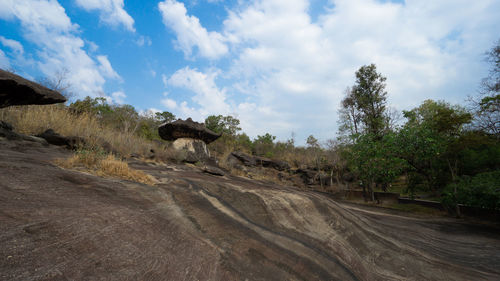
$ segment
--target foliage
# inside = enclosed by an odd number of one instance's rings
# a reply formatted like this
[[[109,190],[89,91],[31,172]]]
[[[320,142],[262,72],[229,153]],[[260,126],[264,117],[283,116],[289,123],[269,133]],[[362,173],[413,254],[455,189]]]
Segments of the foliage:
[[[111,112],[111,106],[107,103],[105,98],[102,97],[92,98],[88,96],[82,100],[78,100],[70,104],[69,108],[77,113],[90,113],[97,116],[102,116],[110,112]]]
[[[478,96],[469,98],[469,104],[471,109],[475,114],[473,126],[477,129],[496,136],[498,138],[500,138],[500,39],[488,54],[487,52],[487,61],[492,64],[489,75],[483,80],[481,89]]]
[[[176,117],[173,113],[166,111],[162,111],[164,112],[156,112],[154,118],[160,123],[168,123],[173,122],[176,118]]]
[[[205,120],[205,127],[217,133],[221,133],[234,136],[238,132],[242,130],[239,126],[240,122],[238,119],[231,116],[213,115],[209,115]]]
[[[473,116],[460,106],[454,106],[442,101],[438,101],[426,100],[418,107],[409,111],[404,111],[404,115],[408,120],[398,134],[398,146],[399,157],[403,159],[408,163],[409,189],[409,193],[413,194],[415,188],[421,178],[415,174],[421,175],[425,180],[427,187],[434,192],[443,187],[450,178],[453,179],[458,173],[458,153],[462,149],[459,136],[462,134],[464,125],[470,122]]]
[[[385,91],[386,83],[385,85],[386,78],[377,72],[375,64],[371,64],[366,66],[362,66],[355,74],[356,76],[356,80],[355,84],[352,88],[352,93],[345,98],[352,98],[351,104],[352,102],[359,112],[359,118],[363,124],[366,132],[375,136],[380,137],[386,127],[386,116],[385,112],[386,108],[386,100],[387,92]]]
[[[255,155],[269,157],[273,157],[274,155],[274,141],[277,137],[267,133],[263,135],[258,135],[256,139],[254,139],[253,144],[253,151],[252,151]]]
[[[16,106],[0,109],[0,118],[12,124],[17,132],[34,135],[39,134],[48,129],[52,129],[56,132],[64,136],[76,136],[84,138],[86,143],[87,148],[94,149],[105,146],[107,151],[111,151],[115,154],[125,157],[133,153],[143,157],[150,157],[150,150],[154,148],[155,154],[155,159],[163,161],[175,157],[174,152],[166,148],[162,143],[152,142],[140,135],[129,131],[117,130],[116,126],[112,126],[105,123],[97,116],[87,112],[77,113],[73,110],[63,105],[35,105],[31,106]]]
[[[471,177],[467,176],[463,176],[455,183],[448,184],[443,192],[442,203],[449,207],[454,207],[457,203],[475,207],[490,209],[500,209],[500,171],[498,170],[493,172],[481,173]]]
[[[361,113],[356,106],[356,102],[352,88],[348,87],[345,91],[345,97],[341,102],[341,106],[339,110],[339,118],[338,122],[339,126],[339,132],[341,136],[356,136],[360,133],[362,129],[361,125]]]
[[[320,146],[317,139],[312,135],[311,135],[307,138],[306,142],[308,146],[308,147],[313,148],[319,148]]]
[[[397,138],[394,133],[388,133],[380,139],[373,135],[367,134],[360,136],[347,152],[351,169],[362,182],[363,188],[367,188],[373,195],[373,190],[376,184],[386,186],[397,178],[401,173],[406,163],[395,155]]]

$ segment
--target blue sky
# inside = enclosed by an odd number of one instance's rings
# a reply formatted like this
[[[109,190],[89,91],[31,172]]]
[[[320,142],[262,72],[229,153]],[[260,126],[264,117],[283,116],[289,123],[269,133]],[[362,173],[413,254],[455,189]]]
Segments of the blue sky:
[[[182,118],[190,117],[199,121],[212,114],[233,115],[240,119],[243,130],[252,137],[268,132],[285,141],[294,133],[299,144],[303,144],[310,133],[323,141],[335,137],[337,126],[337,111],[345,89],[354,83],[354,73],[360,66],[375,63],[382,74],[386,76],[389,105],[397,110],[414,108],[426,99],[443,99],[452,103],[464,104],[465,97],[476,94],[481,79],[487,75],[488,66],[484,61],[484,54],[500,37],[500,1],[496,0],[427,0],[389,1],[367,0],[267,0],[260,1],[224,0],[159,1],[101,0],[0,0],[0,66],[32,79],[64,73],[78,98],[104,96],[111,102],[132,104],[139,111],[170,111]]]

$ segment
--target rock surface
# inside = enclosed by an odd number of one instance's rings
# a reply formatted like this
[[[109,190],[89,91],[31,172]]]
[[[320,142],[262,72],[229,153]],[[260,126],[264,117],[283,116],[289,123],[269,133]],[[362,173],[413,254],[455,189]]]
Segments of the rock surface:
[[[205,143],[201,140],[188,138],[180,138],[173,141],[172,147],[176,150],[181,152],[179,156],[180,160],[184,162],[192,163],[201,162],[205,162],[210,157],[209,152],[207,148]]]
[[[233,151],[228,157],[227,161],[231,164],[239,164],[250,167],[261,166],[261,167],[272,168],[280,171],[289,170],[290,168],[289,164],[284,161],[276,160],[263,157],[249,155],[245,153],[238,151]]]
[[[33,136],[23,135],[25,134],[16,133],[12,125],[4,121],[0,121],[0,137],[5,138],[8,140],[22,140],[40,143],[40,144],[44,145],[48,145],[47,141],[45,139]]]
[[[214,132],[208,129],[202,123],[194,122],[190,117],[186,120],[179,120],[169,123],[162,124],[158,129],[160,137],[165,140],[169,141],[173,141],[180,138],[185,138],[198,139],[203,141],[207,144],[211,143],[221,136],[221,134],[217,134]]]
[[[23,78],[23,77],[17,75],[0,69],[0,108],[15,105],[28,105],[32,104],[41,105],[57,103],[62,103],[66,101],[66,98],[57,92]]]
[[[44,139],[50,144],[51,144],[59,146],[65,146],[70,149],[74,149],[81,145],[83,145],[85,142],[83,138],[74,136],[62,136],[51,129],[47,130],[41,134],[37,135],[37,137]]]
[[[129,165],[153,175],[160,183],[152,187],[114,179],[107,179],[55,167],[50,163],[51,159],[70,156],[70,151],[54,146],[45,147],[35,143],[0,140],[0,280],[370,280],[500,280],[500,241],[498,226],[437,217],[431,218],[408,217],[403,213],[337,202],[322,194],[289,187],[283,187],[232,176],[216,177],[184,165],[163,165],[134,161]]]

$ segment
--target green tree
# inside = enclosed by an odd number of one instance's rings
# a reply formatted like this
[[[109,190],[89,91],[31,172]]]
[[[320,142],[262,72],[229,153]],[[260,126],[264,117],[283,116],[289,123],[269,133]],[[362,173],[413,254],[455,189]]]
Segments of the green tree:
[[[458,153],[460,149],[460,137],[464,129],[464,125],[470,122],[472,117],[465,109],[457,105],[453,106],[443,101],[426,100],[418,107],[409,111],[404,111],[404,116],[408,120],[398,134],[399,152],[399,156],[407,161],[410,167],[410,189],[414,188],[416,183],[413,179],[418,178],[412,173],[416,173],[424,177],[428,188],[436,193],[441,188],[445,185],[450,177],[453,181],[458,174]]]
[[[236,118],[231,116],[213,115],[209,115],[205,120],[205,126],[209,129],[217,133],[221,133],[230,135],[234,136],[242,129],[239,127],[240,121]]]
[[[357,111],[358,111],[359,117],[352,116],[352,118],[359,118],[363,124],[366,132],[378,138],[382,136],[387,126],[386,113],[386,100],[387,92],[385,91],[386,83],[385,85],[386,78],[377,72],[376,66],[373,64],[363,66],[355,73],[356,77],[355,85],[352,88],[352,93],[349,93],[347,97],[348,105],[354,104]]]
[[[88,96],[82,100],[78,100],[70,104],[70,109],[77,113],[89,113],[97,116],[98,117],[102,117],[107,114],[111,112],[112,110],[111,106],[107,103],[106,98],[101,97],[92,98]]]
[[[313,148],[319,148],[320,146],[317,139],[312,135],[311,135],[307,138],[306,142],[308,146],[308,147]]]
[[[263,135],[258,135],[256,139],[254,139],[253,146],[253,153],[260,156],[273,157],[274,155],[274,141],[277,137],[267,133]]]
[[[164,112],[156,112],[154,117],[160,124],[163,123],[169,123],[174,121],[175,119],[176,121],[176,117],[173,113],[166,111],[162,111]]]
[[[377,184],[385,187],[397,178],[401,173],[406,163],[396,155],[396,145],[397,139],[395,133],[388,133],[381,137],[370,134],[366,134],[361,136],[356,140],[355,144],[351,146],[348,152],[351,169],[361,181],[364,194],[366,199],[366,191],[368,191],[370,200],[374,200],[374,189]]]

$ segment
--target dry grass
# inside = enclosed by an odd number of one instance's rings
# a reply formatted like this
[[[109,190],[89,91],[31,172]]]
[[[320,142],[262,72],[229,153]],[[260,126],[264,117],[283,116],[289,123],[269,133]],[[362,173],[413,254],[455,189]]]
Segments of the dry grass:
[[[64,136],[77,136],[85,139],[87,149],[98,149],[103,146],[107,146],[114,153],[123,156],[127,156],[133,153],[145,158],[149,157],[151,148],[155,150],[155,158],[160,161],[165,161],[175,157],[175,153],[161,144],[152,142],[135,135],[131,132],[126,132],[103,126],[96,117],[86,113],[76,114],[72,113],[68,108],[63,105],[33,105],[31,106],[16,106],[0,109],[0,119],[12,124],[17,132],[30,135],[40,134],[49,128]]]
[[[127,163],[117,158],[110,154],[104,154],[94,151],[79,151],[71,157],[67,159],[57,159],[54,161],[56,165],[69,169],[83,169],[95,175],[106,177],[111,177],[123,179],[146,184],[153,185],[157,182],[155,178],[141,171],[130,168]]]

